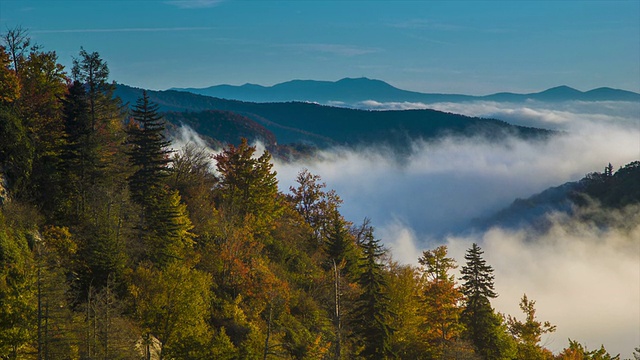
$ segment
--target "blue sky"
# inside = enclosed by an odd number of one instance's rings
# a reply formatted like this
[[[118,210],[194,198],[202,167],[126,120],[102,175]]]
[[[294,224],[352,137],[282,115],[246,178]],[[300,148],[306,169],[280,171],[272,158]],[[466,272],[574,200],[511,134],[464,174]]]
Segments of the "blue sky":
[[[567,85],[583,90],[606,86],[640,92],[640,1],[419,1],[222,1],[204,0],[182,1],[57,1],[1,0],[0,5],[0,28],[3,32],[18,25],[29,29],[31,36],[47,50],[55,50],[63,64],[69,66],[82,45],[87,51],[98,51],[110,66],[112,79],[125,84],[153,89],[176,87],[202,87],[225,83],[239,85],[247,82],[268,85],[295,79],[336,80],[345,77],[366,77],[380,79],[405,89],[427,92],[462,93],[481,95],[500,91],[533,92],[559,85]]]

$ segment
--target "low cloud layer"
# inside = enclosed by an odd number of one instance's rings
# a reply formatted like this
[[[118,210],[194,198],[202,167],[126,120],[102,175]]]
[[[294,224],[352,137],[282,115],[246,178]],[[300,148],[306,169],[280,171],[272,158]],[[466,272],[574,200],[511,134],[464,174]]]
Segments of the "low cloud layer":
[[[593,102],[577,101],[569,101],[553,103],[548,103],[536,101],[529,101],[522,103],[508,103],[488,101],[480,101],[456,103],[447,102],[430,104],[418,102],[380,102],[369,100],[352,105],[356,108],[371,110],[401,110],[432,109],[441,111],[486,118],[496,118],[517,125],[543,128],[557,130],[566,130],[574,128],[580,121],[588,123],[609,123],[626,124],[630,126],[637,125],[638,115],[640,111],[640,103],[636,102],[606,101]],[[348,106],[346,103],[340,106]]]
[[[547,141],[530,142],[510,138],[499,144],[481,139],[446,138],[433,142],[417,142],[413,144],[413,154],[402,164],[382,148],[353,150],[335,149],[320,153],[314,160],[296,163],[275,163],[281,190],[286,193],[303,167],[320,176],[329,189],[335,189],[344,201],[341,211],[346,218],[357,223],[368,216],[376,228],[376,234],[391,250],[395,259],[401,262],[415,264],[421,251],[443,244],[448,245],[452,256],[462,265],[465,251],[475,242],[483,248],[487,262],[495,269],[496,289],[500,296],[492,302],[497,311],[523,319],[518,304],[523,294],[536,301],[538,319],[550,321],[559,327],[557,332],[543,339],[544,345],[556,352],[567,346],[569,337],[594,350],[602,344],[612,353],[621,353],[623,358],[630,358],[634,347],[640,345],[640,208],[631,207],[619,212],[607,212],[614,226],[604,229],[565,214],[550,214],[550,230],[535,237],[525,229],[493,229],[475,234],[469,226],[473,219],[489,216],[509,205],[515,198],[524,198],[553,186],[576,180],[593,171],[602,171],[609,162],[617,168],[640,158],[640,103],[591,103],[570,102],[550,105],[537,103],[509,104],[486,103],[437,104],[436,109],[474,116],[491,117],[523,125],[559,129],[563,132]],[[179,135],[181,142],[198,141],[192,132],[185,130]],[[596,206],[589,211],[601,211]]]
[[[343,214],[356,223],[369,216],[379,237],[391,248],[394,258],[402,262],[415,264],[421,251],[448,243],[452,255],[460,262],[464,262],[464,253],[475,241],[483,247],[487,261],[496,269],[496,290],[501,296],[493,302],[498,311],[522,318],[518,303],[523,293],[536,300],[539,318],[558,325],[558,331],[544,340],[549,348],[557,352],[567,346],[569,337],[593,349],[603,344],[609,351],[629,357],[640,339],[640,307],[640,213],[636,207],[620,215],[624,222],[610,229],[602,229],[557,214],[550,219],[553,225],[547,233],[531,238],[526,230],[510,230],[495,228],[483,233],[470,233],[469,223],[475,218],[486,217],[507,206],[516,198],[524,198],[553,186],[578,180],[588,173],[602,170],[610,162],[617,168],[640,158],[640,103],[592,103],[569,102],[558,104],[501,104],[497,103],[437,104],[436,109],[475,116],[492,117],[523,125],[560,129],[563,133],[545,142],[529,142],[513,139],[498,144],[479,139],[446,138],[439,141],[414,143],[414,154],[403,165],[380,149],[353,151],[343,149],[324,152],[313,162],[276,164],[282,190],[288,189],[299,170],[304,167],[317,174],[344,199]]]

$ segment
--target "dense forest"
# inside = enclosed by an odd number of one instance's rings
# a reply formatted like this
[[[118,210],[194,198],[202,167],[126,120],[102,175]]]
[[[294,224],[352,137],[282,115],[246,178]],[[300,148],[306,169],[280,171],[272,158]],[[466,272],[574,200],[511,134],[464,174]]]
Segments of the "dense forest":
[[[32,43],[26,31],[18,28],[5,32],[0,52],[0,359],[618,359],[603,348],[588,349],[577,340],[569,340],[565,349],[555,355],[540,344],[542,336],[555,330],[554,324],[536,318],[535,300],[522,295],[520,315],[499,314],[490,303],[496,296],[493,272],[477,243],[467,250],[464,264],[457,264],[442,246],[422,252],[415,267],[395,262],[367,220],[353,225],[340,214],[341,198],[324,184],[319,176],[303,169],[287,193],[280,192],[269,152],[260,153],[245,140],[225,146],[216,156],[191,144],[172,152],[162,113],[145,92],[128,108],[115,96],[107,64],[98,53],[81,49],[69,71],[59,64],[56,54]],[[614,204],[613,196],[594,181],[593,185],[607,203]],[[616,177],[610,172],[589,177],[605,183]],[[460,279],[453,275],[460,265]]]

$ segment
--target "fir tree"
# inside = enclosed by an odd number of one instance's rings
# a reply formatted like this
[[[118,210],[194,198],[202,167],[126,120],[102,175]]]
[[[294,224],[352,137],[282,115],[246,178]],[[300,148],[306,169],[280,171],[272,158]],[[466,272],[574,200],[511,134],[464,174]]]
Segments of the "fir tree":
[[[168,165],[170,161],[168,146],[172,143],[164,137],[165,124],[161,116],[158,112],[158,105],[150,101],[147,92],[143,91],[142,97],[138,99],[136,105],[132,110],[133,122],[127,130],[128,142],[131,146],[129,153],[130,164],[136,168],[135,172],[129,179],[129,185],[132,199],[143,207],[149,204],[163,186],[163,180],[167,177],[169,170]]]
[[[389,326],[389,319],[391,315],[389,311],[389,298],[387,294],[387,282],[384,272],[383,266],[380,262],[385,252],[379,240],[374,238],[372,229],[366,234],[363,246],[363,255],[360,266],[361,274],[357,282],[361,286],[362,292],[356,301],[355,307],[352,319],[354,331],[361,347],[360,355],[366,359],[390,359],[392,355],[390,340],[393,329]]]
[[[466,265],[462,267],[460,280],[464,280],[461,289],[466,299],[466,305],[462,312],[461,320],[466,327],[466,336],[474,345],[478,354],[485,359],[500,359],[500,343],[499,332],[501,323],[500,318],[494,313],[489,299],[497,297],[494,288],[493,268],[485,263],[487,262],[482,258],[483,251],[475,242],[465,255]]]

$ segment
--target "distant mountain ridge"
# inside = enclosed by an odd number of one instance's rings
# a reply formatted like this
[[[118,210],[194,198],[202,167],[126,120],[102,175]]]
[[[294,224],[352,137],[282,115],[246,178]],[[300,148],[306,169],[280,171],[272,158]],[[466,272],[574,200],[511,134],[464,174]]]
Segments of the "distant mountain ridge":
[[[534,100],[551,102],[575,100],[580,101],[640,101],[640,94],[629,91],[604,87],[583,92],[567,86],[559,86],[535,93],[521,94],[505,92],[482,96],[455,94],[423,93],[399,89],[383,81],[364,78],[346,78],[336,81],[296,80],[281,83],[271,86],[264,86],[253,84],[245,84],[240,86],[228,85],[219,85],[203,88],[174,88],[170,89],[226,99],[255,102],[271,102],[306,101],[327,104],[335,102],[343,102],[347,104],[352,104],[368,100],[373,100],[381,102],[419,102],[426,103],[482,101],[515,102]]]
[[[203,135],[224,142],[236,139],[240,135],[249,139],[258,139],[273,147],[283,144],[295,144],[322,148],[332,146],[386,145],[399,152],[411,152],[411,141],[432,139],[441,136],[450,135],[467,137],[478,136],[499,140],[509,135],[530,139],[545,138],[555,132],[547,130],[513,125],[497,119],[485,119],[431,110],[371,111],[321,105],[302,102],[259,103],[223,99],[184,92],[168,90],[164,91],[147,91],[150,100],[158,104],[167,115],[167,119],[177,125],[181,123],[187,124]],[[115,92],[125,103],[134,104],[144,90],[118,84]]]

